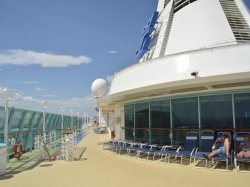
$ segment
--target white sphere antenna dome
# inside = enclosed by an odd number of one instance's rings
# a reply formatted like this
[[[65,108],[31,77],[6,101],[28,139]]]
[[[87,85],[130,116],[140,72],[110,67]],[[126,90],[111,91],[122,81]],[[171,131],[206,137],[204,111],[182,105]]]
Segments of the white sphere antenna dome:
[[[106,80],[98,78],[99,79],[97,79],[92,83],[91,90],[95,98],[96,97],[102,97],[106,95],[108,91],[108,84]]]

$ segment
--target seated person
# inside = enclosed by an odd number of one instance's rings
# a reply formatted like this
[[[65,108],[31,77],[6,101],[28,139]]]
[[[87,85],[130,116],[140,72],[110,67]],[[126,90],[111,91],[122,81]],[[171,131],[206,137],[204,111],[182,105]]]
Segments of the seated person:
[[[230,142],[229,135],[227,134],[222,134],[221,139],[221,140],[223,144],[221,147],[217,147],[216,142],[217,144],[218,140],[215,141],[212,147],[212,152],[208,154],[203,154],[203,157],[207,159],[208,160],[212,160],[210,159],[214,156],[222,155],[220,156],[226,156],[228,159],[230,156]]]
[[[240,152],[236,155],[240,158],[250,158],[250,135],[248,134],[246,135],[244,135],[244,141],[240,143],[239,148]]]

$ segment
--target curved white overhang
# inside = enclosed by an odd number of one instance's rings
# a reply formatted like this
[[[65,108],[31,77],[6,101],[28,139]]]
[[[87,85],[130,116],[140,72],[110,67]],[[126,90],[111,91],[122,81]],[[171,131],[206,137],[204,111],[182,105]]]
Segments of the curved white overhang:
[[[108,95],[101,100],[108,102],[119,101],[125,101],[138,98],[175,93],[195,91],[228,87],[250,86],[250,43],[244,44],[236,44],[227,46],[205,49],[172,55],[137,64],[126,69],[116,74],[113,78]],[[193,72],[198,72],[199,77],[195,78],[190,74]]]

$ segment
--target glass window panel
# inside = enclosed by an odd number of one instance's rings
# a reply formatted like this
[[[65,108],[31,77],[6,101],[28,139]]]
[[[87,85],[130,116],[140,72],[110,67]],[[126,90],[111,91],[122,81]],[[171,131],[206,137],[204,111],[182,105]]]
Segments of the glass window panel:
[[[144,102],[146,103],[141,103],[135,104],[135,128],[149,128],[149,106],[148,102]]]
[[[46,115],[45,122],[45,127],[47,131],[50,127],[50,123],[52,115],[53,114],[46,113],[45,117]]]
[[[43,121],[43,113],[41,113],[41,117],[39,118],[40,120],[39,119],[38,129],[42,129]]]
[[[0,130],[3,129],[4,129],[5,117],[5,108],[4,107],[0,107]]]
[[[200,99],[200,108],[201,124],[201,128],[207,128],[212,129],[210,128],[222,129],[233,128],[233,124],[232,105],[232,99],[231,95],[227,94],[229,95],[223,95],[205,96],[201,96]]]
[[[170,132],[167,130],[151,130],[151,143],[154,144],[167,145],[171,145],[171,141],[169,137]]]
[[[134,141],[134,138],[133,131],[134,133],[133,129],[125,129],[125,140],[132,141]]]
[[[197,128],[199,127],[198,122],[198,98],[196,97],[192,97],[194,98],[190,98],[174,99],[172,101],[172,114],[173,128]]]
[[[170,128],[170,109],[169,102],[168,100],[166,101],[154,101],[150,103],[150,107],[151,123],[151,128]]]
[[[125,114],[125,127],[128,128],[126,127],[130,128],[134,128],[134,105],[129,105],[125,106],[124,112]]]
[[[41,113],[36,113],[32,120],[33,128],[37,128],[39,123],[39,118],[40,120]]]
[[[54,127],[56,120],[55,122],[56,116],[56,114],[52,114],[49,124],[49,128],[52,129],[53,129],[53,125]]]
[[[60,119],[60,115],[55,115],[55,117],[51,126],[52,129],[56,129]]]
[[[186,141],[186,133],[190,130],[183,130],[177,131],[179,130],[174,130],[172,131],[173,133],[173,145],[179,145],[184,146]]]
[[[19,128],[19,126],[21,122],[23,115],[24,112],[22,111],[16,111],[15,109],[13,116],[12,115],[12,120],[10,121],[11,125],[11,127],[12,129]]]
[[[135,141],[138,142],[145,143],[149,143],[149,129],[144,130],[146,129],[136,129],[135,132]]]
[[[234,97],[235,111],[235,115],[236,127],[237,129],[250,128],[250,93],[243,93],[241,94],[235,94]]]
[[[23,127],[24,128],[29,128],[31,119],[33,114],[33,112],[27,112],[25,116]]]
[[[143,103],[139,103],[135,104],[135,141],[140,142],[149,142],[149,103],[147,102]],[[137,129],[138,128],[140,129]]]

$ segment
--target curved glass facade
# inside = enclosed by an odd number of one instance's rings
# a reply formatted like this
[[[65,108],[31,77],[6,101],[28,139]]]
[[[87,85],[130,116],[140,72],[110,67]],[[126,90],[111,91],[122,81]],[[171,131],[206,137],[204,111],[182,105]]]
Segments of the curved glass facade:
[[[192,130],[200,132],[202,130],[212,130],[216,132],[223,131],[228,131],[232,133],[239,131],[250,131],[250,91],[243,93],[238,92],[232,93],[213,93],[191,96],[189,95],[185,96],[172,97],[161,99],[154,101],[147,100],[142,102],[126,104],[125,107],[125,139],[140,142],[145,142],[155,144],[176,144],[181,145],[185,143],[185,138],[186,132]]]

